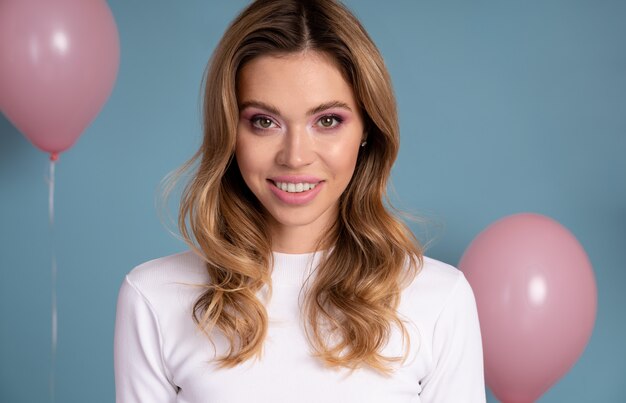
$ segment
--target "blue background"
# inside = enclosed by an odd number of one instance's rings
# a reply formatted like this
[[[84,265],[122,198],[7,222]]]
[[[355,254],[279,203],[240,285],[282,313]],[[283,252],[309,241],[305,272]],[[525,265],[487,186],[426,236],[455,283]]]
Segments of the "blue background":
[[[626,1],[457,1],[352,1],[347,2],[368,29],[384,56],[393,79],[400,112],[402,147],[393,175],[396,205],[428,218],[428,225],[411,227],[424,239],[433,239],[426,254],[456,265],[471,240],[490,223],[509,214],[528,211],[548,215],[569,228],[585,247],[594,266],[599,292],[599,308],[593,336],[578,363],[539,402],[620,402],[626,397],[626,333],[623,253],[626,242],[626,108]],[[205,64],[228,23],[247,2],[188,1],[183,2],[110,0],[121,38],[121,63],[117,83],[108,103],[72,149],[61,155],[57,168],[55,241],[58,264],[59,335],[56,380],[57,402],[110,402],[114,400],[112,343],[117,292],[125,273],[143,261],[183,250],[185,246],[165,229],[153,206],[159,180],[190,157],[200,143],[199,86]],[[47,156],[32,146],[4,117],[0,117],[0,402],[49,402],[48,381],[50,365],[51,234],[48,225],[46,172],[48,168]],[[169,208],[175,214],[176,194]]]

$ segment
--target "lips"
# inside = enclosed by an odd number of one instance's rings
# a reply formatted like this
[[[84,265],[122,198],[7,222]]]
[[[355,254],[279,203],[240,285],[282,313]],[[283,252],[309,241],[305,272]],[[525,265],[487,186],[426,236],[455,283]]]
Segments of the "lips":
[[[268,179],[268,186],[277,199],[286,204],[293,205],[302,205],[311,202],[323,188],[325,183],[318,178],[309,176],[281,176]],[[283,190],[276,185],[279,183],[284,187],[287,182],[291,188],[295,190],[295,185],[306,183],[315,184],[314,188],[297,192],[290,192]]]

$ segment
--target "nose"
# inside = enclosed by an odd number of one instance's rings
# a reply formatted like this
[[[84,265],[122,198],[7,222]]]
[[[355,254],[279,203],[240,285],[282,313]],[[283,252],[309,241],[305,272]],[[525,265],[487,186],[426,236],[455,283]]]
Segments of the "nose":
[[[283,137],[280,149],[276,156],[276,162],[280,165],[290,168],[297,168],[306,166],[312,163],[315,157],[313,140],[310,135],[304,128],[292,128],[287,131]]]

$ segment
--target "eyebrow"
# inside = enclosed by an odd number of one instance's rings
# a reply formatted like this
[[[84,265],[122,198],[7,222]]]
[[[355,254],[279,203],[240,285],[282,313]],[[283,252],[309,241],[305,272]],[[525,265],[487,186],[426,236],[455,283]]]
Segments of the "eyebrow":
[[[306,113],[307,117],[332,108],[342,108],[351,111],[353,110],[344,102],[338,101],[330,101],[321,104],[313,108],[309,109]],[[280,111],[275,106],[259,101],[252,100],[241,103],[239,107],[239,112],[249,107],[255,107],[266,110],[271,113],[276,115],[280,115]]]

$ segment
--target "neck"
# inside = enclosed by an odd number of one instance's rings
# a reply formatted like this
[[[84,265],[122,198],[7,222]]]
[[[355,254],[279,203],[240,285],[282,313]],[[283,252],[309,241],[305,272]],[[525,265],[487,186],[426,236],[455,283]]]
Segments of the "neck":
[[[269,225],[270,233],[272,240],[272,250],[276,252],[288,254],[299,254],[316,252],[321,249],[325,249],[326,245],[319,245],[318,243],[329,230],[329,220],[318,219],[313,222],[302,225],[283,225],[273,220]]]

